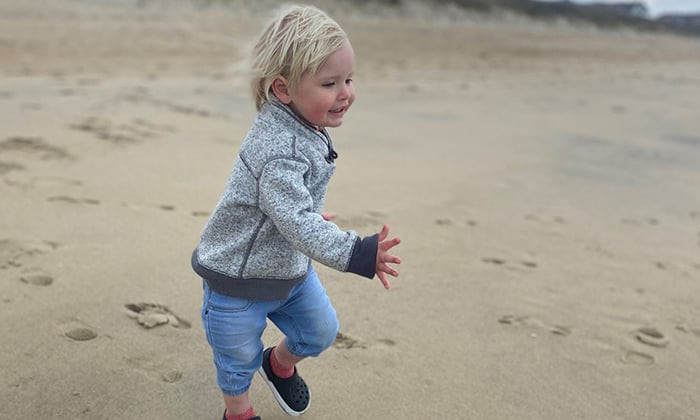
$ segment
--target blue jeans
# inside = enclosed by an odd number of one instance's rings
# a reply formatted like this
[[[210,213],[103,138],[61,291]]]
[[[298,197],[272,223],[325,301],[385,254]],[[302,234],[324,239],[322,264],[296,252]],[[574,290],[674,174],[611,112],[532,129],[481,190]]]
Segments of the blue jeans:
[[[310,268],[306,279],[291,290],[286,300],[262,301],[232,297],[213,292],[204,281],[204,296],[201,314],[207,339],[212,349],[216,368],[218,385],[225,394],[235,396],[244,393],[249,389],[253,376],[262,363],[263,344],[262,335],[267,323],[267,317],[286,335],[288,351],[298,357],[317,356],[334,342],[339,328],[336,312],[314,270]]]

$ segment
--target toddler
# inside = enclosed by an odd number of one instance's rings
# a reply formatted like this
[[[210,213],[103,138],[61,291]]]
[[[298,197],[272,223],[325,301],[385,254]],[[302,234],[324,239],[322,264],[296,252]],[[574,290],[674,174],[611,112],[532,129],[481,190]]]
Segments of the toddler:
[[[354,52],[346,34],[335,21],[313,6],[292,6],[284,9],[264,30],[254,48],[252,86],[258,114],[241,147],[225,188],[201,235],[201,239],[192,257],[193,270],[203,278],[204,293],[202,315],[206,337],[212,349],[218,382],[225,402],[224,420],[242,420],[257,419],[249,398],[249,387],[256,370],[268,385],[283,410],[289,415],[300,415],[308,409],[310,401],[309,389],[295,367],[304,358],[317,356],[334,342],[339,328],[335,311],[311,264],[312,259],[337,270],[372,278],[376,275],[385,287],[389,288],[388,276],[399,276],[392,264],[400,264],[400,258],[388,252],[401,241],[397,238],[388,239],[389,228],[385,225],[376,235],[360,238],[354,231],[343,231],[331,221],[333,215],[322,211],[327,187],[338,157],[326,128],[340,126],[356,95],[353,85]],[[285,336],[276,346],[265,349],[261,339],[269,318]]]

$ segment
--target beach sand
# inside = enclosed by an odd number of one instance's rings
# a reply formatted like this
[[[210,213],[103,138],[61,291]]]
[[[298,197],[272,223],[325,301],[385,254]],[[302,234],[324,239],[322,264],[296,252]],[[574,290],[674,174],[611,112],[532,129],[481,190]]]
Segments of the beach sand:
[[[424,7],[409,2],[400,12],[371,5],[355,7],[329,1],[321,3],[348,31],[357,53],[357,100],[342,127],[331,131],[340,156],[325,205],[341,227],[372,235],[386,222],[403,241],[396,251],[404,261],[390,291],[371,281],[316,265],[341,320],[341,335],[327,353],[299,365],[314,399],[306,419],[700,419],[700,325],[700,40],[666,35],[604,30],[561,22],[541,23],[507,15],[485,16]],[[256,113],[245,80],[244,55],[275,3],[211,2],[206,8],[183,1],[0,1],[0,419],[220,419],[223,408],[211,356],[200,322],[201,282],[190,268],[190,255],[224,185],[239,146]],[[287,418],[258,377],[252,384],[253,405],[264,419]],[[280,333],[271,325],[264,337],[268,346],[280,339]]]

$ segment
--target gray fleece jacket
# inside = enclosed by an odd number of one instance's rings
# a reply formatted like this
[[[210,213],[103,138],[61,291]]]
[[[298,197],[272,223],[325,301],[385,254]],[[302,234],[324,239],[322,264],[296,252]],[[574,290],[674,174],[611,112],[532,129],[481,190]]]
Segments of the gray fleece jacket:
[[[370,278],[374,276],[378,239],[376,234],[362,239],[353,231],[346,232],[321,217],[328,183],[335,169],[335,152],[326,130],[318,131],[299,117],[287,106],[275,99],[263,106],[241,147],[224,191],[201,235],[200,241],[192,256],[192,267],[215,292],[231,296],[262,300],[280,300],[286,298],[292,287],[303,281],[309,270],[312,259],[337,270],[354,273]]]

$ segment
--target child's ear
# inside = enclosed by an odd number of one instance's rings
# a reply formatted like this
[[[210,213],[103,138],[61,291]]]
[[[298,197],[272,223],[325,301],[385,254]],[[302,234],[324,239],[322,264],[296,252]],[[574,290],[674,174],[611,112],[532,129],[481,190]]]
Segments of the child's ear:
[[[291,96],[289,87],[287,81],[283,77],[279,76],[280,77],[275,78],[272,83],[271,88],[276,97],[284,104],[288,105],[291,101]]]

